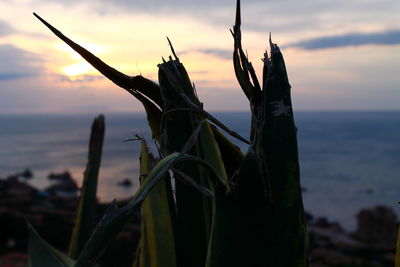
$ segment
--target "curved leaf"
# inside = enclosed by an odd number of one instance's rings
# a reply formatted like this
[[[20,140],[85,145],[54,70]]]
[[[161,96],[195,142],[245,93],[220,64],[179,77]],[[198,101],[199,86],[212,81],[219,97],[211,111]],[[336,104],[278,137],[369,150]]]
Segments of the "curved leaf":
[[[242,153],[238,147],[234,144],[214,126],[210,124],[214,137],[218,145],[225,168],[227,174],[229,178],[231,178],[237,170],[240,164],[244,157],[243,153]]]
[[[137,90],[149,98],[161,108],[163,108],[163,104],[160,92],[160,89],[158,85],[152,81],[147,79],[140,75],[131,77],[111,67],[105,63],[103,61],[87,50],[67,37],[54,27],[38,15],[35,13],[32,14],[36,17],[58,37],[74,50],[78,53],[90,64],[105,76],[117,85],[131,93],[135,90]]]
[[[173,153],[164,158],[153,167],[138,190],[129,202],[121,208],[117,208],[116,204],[111,205],[109,209],[98,224],[92,235],[83,250],[78,259],[75,267],[90,266],[94,263],[101,254],[109,242],[115,237],[125,224],[133,213],[137,210],[152,189],[158,184],[161,179],[165,178],[166,173],[175,165],[187,161],[195,161],[200,163],[206,170],[215,174],[215,170],[209,164],[198,158],[190,155],[178,153]]]
[[[162,112],[156,105],[147,98],[141,94],[137,92],[132,92],[132,93],[143,105],[145,109],[147,118],[153,137],[159,142],[161,141],[161,133],[160,126],[161,122]]]
[[[159,266],[172,267],[176,267],[176,257],[174,231],[174,227],[175,209],[173,201],[172,191],[168,173],[166,173],[166,178],[159,181],[149,193],[143,202],[141,210],[142,216],[142,228],[140,246],[140,255],[136,255],[139,259],[138,266],[143,267],[155,267]],[[140,159],[140,175],[142,184],[148,178],[148,174],[154,163],[154,159],[148,150],[147,144],[142,140]]]
[[[29,251],[29,259],[28,266],[31,267],[74,267],[75,261],[62,253],[53,247],[40,237],[40,236],[30,224],[28,224],[29,238],[28,253]]]

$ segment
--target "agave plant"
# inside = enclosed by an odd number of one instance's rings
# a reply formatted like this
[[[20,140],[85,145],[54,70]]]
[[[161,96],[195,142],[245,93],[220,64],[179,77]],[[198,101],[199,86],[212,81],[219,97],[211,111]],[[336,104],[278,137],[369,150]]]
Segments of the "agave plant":
[[[68,38],[40,17],[35,14],[50,30],[114,83],[126,90],[143,104],[153,137],[160,147],[160,157],[156,158],[150,153],[145,141],[141,138],[140,173],[141,187],[124,207],[112,205],[93,231],[84,227],[85,206],[93,202],[93,191],[89,181],[84,183],[78,219],[74,232],[68,256],[62,254],[43,241],[32,228],[31,257],[31,266],[45,266],[36,253],[46,254],[46,260],[52,260],[50,266],[91,266],[109,242],[121,229],[132,214],[140,208],[142,216],[142,233],[135,259],[134,266],[195,266],[262,266],[289,267],[308,266],[307,253],[307,233],[303,217],[304,213],[301,192],[296,135],[288,78],[283,57],[279,47],[270,40],[270,53],[265,52],[263,62],[263,76],[260,84],[252,65],[243,51],[241,41],[240,1],[237,1],[236,22],[231,32],[234,39],[233,64],[239,84],[249,101],[251,112],[251,126],[250,141],[243,138],[205,111],[186,70],[176,54],[170,41],[172,56],[158,65],[158,84],[141,76],[128,76],[116,70]],[[248,152],[242,153],[226,136],[232,136],[249,145]]]

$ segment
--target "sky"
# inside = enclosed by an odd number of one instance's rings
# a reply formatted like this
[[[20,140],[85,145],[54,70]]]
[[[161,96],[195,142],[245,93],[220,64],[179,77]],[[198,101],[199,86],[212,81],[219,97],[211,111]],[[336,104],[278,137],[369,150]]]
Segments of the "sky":
[[[229,31],[234,22],[235,10],[235,0],[202,1],[186,0],[69,0],[0,0],[0,114],[53,113],[99,113],[143,111],[140,103],[125,91],[104,78],[78,55],[65,45],[31,14],[35,12],[72,39],[86,48],[115,68],[129,75],[139,75],[157,81],[158,64],[171,54],[166,37],[170,38],[181,61],[187,69],[206,110],[214,111],[248,110],[248,103],[235,78],[232,63],[233,39]],[[273,42],[279,45],[284,55],[292,89],[294,110],[400,110],[400,1],[396,0],[247,0],[242,3],[242,31],[243,45],[260,76],[262,65],[261,59],[268,46],[268,34],[272,33]]]

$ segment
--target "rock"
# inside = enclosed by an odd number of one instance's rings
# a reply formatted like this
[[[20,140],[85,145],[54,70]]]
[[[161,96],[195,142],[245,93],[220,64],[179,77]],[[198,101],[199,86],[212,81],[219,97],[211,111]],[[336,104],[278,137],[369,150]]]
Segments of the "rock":
[[[16,183],[20,182],[19,180],[19,176],[17,175],[10,175],[6,178],[6,182],[9,183]]]
[[[50,180],[63,181],[68,181],[73,180],[71,174],[67,171],[66,171],[62,173],[51,173],[48,175],[48,179]]]
[[[28,266],[26,253],[28,244],[28,234],[26,222],[29,222],[46,241],[60,251],[67,251],[76,215],[76,210],[80,200],[76,197],[70,198],[61,197],[58,193],[58,190],[62,190],[77,191],[77,187],[75,182],[69,173],[63,173],[61,174],[51,174],[53,187],[48,188],[47,195],[24,182],[21,176],[14,175],[7,178],[0,179],[0,266]],[[131,217],[119,235],[113,242],[114,246],[109,246],[110,253],[102,257],[103,264],[99,263],[97,266],[130,266],[140,237],[140,213],[136,212]],[[109,204],[105,203],[97,203],[96,208],[95,222],[97,222],[103,217],[105,212],[108,208]],[[129,200],[118,202],[118,206],[123,206],[127,204]]]
[[[121,186],[128,187],[132,186],[132,182],[127,178],[123,179],[122,181],[118,182],[118,185]]]
[[[314,239],[319,240],[326,240],[322,244],[327,247],[332,246],[344,249],[351,251],[358,251],[362,249],[366,248],[365,244],[359,241],[352,238],[345,233],[341,227],[335,226],[331,228],[322,228],[314,226],[309,226],[308,229],[309,233],[314,236]]]
[[[20,176],[26,179],[31,179],[33,176],[33,174],[31,170],[29,169],[25,169],[24,171],[20,173]]]
[[[318,248],[311,251],[310,256],[310,260],[312,264],[311,266],[359,266],[360,260],[356,259],[355,258],[342,253],[341,252],[323,248]]]
[[[48,187],[44,190],[50,195],[56,195],[64,197],[75,197],[79,189],[76,183],[74,182],[62,182],[64,183],[59,183]]]
[[[0,187],[2,192],[2,194],[16,198],[22,199],[29,198],[35,195],[37,191],[38,190],[28,184],[20,181],[18,176],[9,176],[5,181],[1,181],[0,183]]]
[[[368,244],[370,247],[378,249],[389,249],[394,247],[395,245],[397,233],[397,218],[395,214],[392,209],[384,206],[377,206],[370,209],[364,209],[360,211],[357,215],[357,230],[353,235],[355,238]]]
[[[49,195],[55,195],[63,197],[76,197],[77,194],[79,189],[77,185],[77,184],[68,171],[66,171],[66,172],[58,174],[54,174],[54,173],[49,174],[48,179],[56,181],[56,183],[55,184],[48,187],[43,191],[48,192]]]
[[[342,227],[339,223],[335,222],[331,222],[325,217],[319,217],[316,221],[314,225],[321,228],[325,228],[333,230],[338,232],[342,232],[344,231]]]

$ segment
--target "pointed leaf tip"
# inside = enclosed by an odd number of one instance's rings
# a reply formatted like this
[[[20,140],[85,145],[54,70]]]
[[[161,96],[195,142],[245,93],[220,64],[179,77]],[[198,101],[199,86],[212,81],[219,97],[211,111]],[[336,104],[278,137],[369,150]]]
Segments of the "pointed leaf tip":
[[[270,31],[269,33],[269,39],[270,49],[273,50],[272,35]]]
[[[237,0],[236,11],[235,27],[238,28],[241,26],[241,15],[240,4],[240,0]]]
[[[179,59],[176,54],[172,44],[168,36],[166,36],[167,39],[172,53],[175,58],[175,60],[179,60]]]

